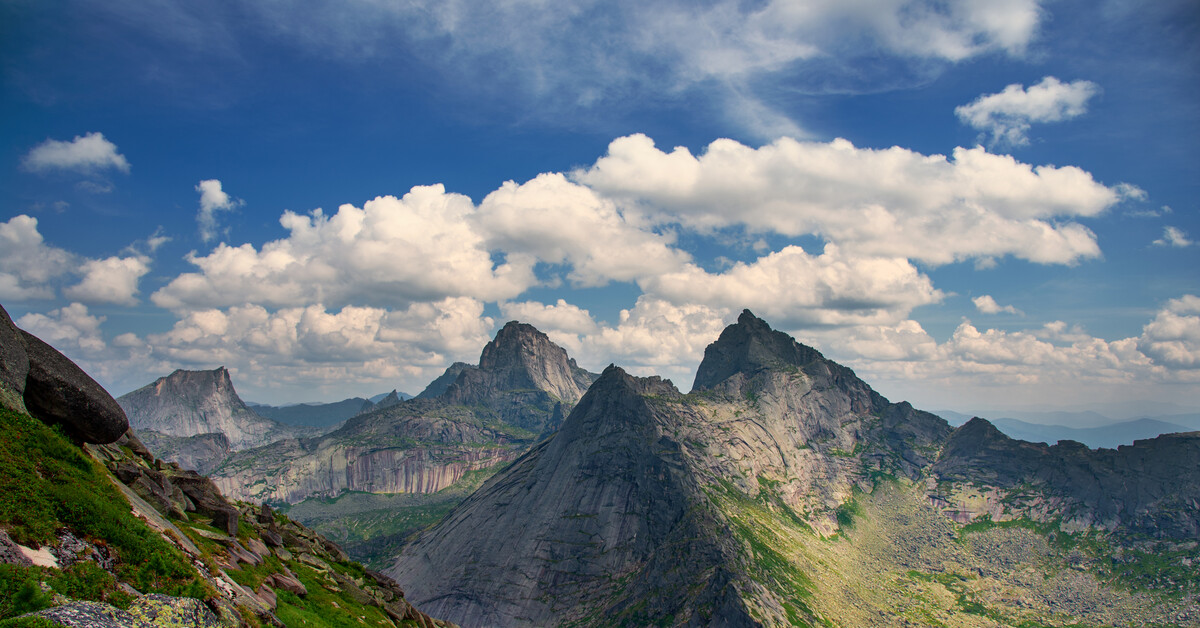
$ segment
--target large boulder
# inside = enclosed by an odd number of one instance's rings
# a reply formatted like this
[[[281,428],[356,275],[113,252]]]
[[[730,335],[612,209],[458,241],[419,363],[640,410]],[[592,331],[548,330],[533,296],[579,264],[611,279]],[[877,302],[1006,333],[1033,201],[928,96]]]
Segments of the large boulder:
[[[29,368],[24,391],[24,403],[30,414],[47,423],[60,424],[86,442],[101,444],[110,443],[120,438],[129,427],[125,413],[110,394],[71,360],[43,341],[25,331],[20,331],[28,359]]]
[[[23,400],[26,379],[29,368],[28,356],[21,336],[21,332],[15,325],[5,310],[0,305],[0,406],[18,412],[27,412]]]

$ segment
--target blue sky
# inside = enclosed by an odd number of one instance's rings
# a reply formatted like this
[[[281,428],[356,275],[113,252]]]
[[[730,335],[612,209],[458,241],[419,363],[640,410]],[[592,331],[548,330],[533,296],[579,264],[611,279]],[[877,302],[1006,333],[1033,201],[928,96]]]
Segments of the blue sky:
[[[854,369],[885,395],[927,408],[1063,407],[1154,399],[1194,410],[1200,401],[1200,14],[1195,2],[1000,0],[945,3],[921,0],[636,2],[449,1],[231,2],[1,0],[0,301],[18,324],[56,345],[119,395],[178,368],[230,367],[243,398],[274,403],[331,400],[398,388],[415,394],[453,360],[473,361],[494,330],[511,318],[536,324],[593,371],[614,362],[638,374],[662,374],[687,391],[705,347],[744,307]]]

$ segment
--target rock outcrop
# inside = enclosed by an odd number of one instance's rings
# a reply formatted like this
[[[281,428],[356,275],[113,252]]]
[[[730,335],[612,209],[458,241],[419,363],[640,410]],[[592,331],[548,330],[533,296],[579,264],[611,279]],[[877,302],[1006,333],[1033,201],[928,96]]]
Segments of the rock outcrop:
[[[130,425],[137,430],[152,430],[166,435],[184,438],[203,434],[220,433],[226,436],[232,449],[237,450],[263,445],[283,439],[320,434],[319,428],[288,425],[256,415],[237,395],[227,369],[220,367],[210,371],[195,371],[179,370],[148,385],[122,396],[117,400],[130,418]]]
[[[578,367],[565,351],[529,325],[510,321],[483,350],[478,365],[454,364],[416,399],[377,404],[381,407],[348,420],[342,427],[320,438],[290,439],[236,453],[210,474],[225,493],[241,499],[293,503],[312,497],[333,497],[347,491],[382,493],[435,493],[458,483],[467,473],[490,469],[512,461],[528,449],[545,430],[554,430],[596,376]],[[444,389],[440,395],[432,396],[430,390]]]
[[[60,425],[74,436],[86,442],[107,443],[116,440],[128,429],[128,421],[123,410],[106,390],[68,358],[37,337],[16,327],[7,313],[0,307],[0,386],[0,407],[30,414],[46,423]]]
[[[443,523],[406,550],[391,573],[408,591],[417,591],[423,605],[469,626],[554,625],[578,621],[594,625],[650,625],[670,616],[680,623],[743,625],[753,622],[744,607],[727,594],[728,576],[720,570],[728,551],[711,532],[716,524],[707,513],[698,480],[681,461],[680,444],[664,438],[656,410],[644,394],[679,395],[675,388],[660,380],[638,380],[611,366],[591,388],[558,434],[531,451],[461,504]],[[714,576],[706,582],[694,578],[702,574]]]
[[[203,475],[209,474],[221,464],[233,451],[228,438],[222,433],[212,433],[183,437],[172,436],[151,430],[138,430],[138,437],[144,442],[146,447],[160,458],[179,464],[182,468],[194,470]]]

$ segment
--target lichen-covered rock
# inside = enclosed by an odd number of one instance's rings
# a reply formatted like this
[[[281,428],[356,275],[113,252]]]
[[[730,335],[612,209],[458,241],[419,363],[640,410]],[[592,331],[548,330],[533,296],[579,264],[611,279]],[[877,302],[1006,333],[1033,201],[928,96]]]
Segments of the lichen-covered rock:
[[[156,594],[149,594],[139,598],[130,606],[129,613],[145,625],[157,628],[222,628],[222,624],[218,617],[201,601],[193,598],[182,598]]]
[[[125,413],[109,393],[68,358],[32,334],[22,331],[22,340],[29,359],[29,367],[24,394],[25,406],[32,415],[48,423],[60,424],[86,442],[95,443],[110,443],[120,438],[129,427]]]
[[[0,406],[18,412],[26,412],[23,397],[29,365],[28,358],[20,332],[2,306],[0,306]]]

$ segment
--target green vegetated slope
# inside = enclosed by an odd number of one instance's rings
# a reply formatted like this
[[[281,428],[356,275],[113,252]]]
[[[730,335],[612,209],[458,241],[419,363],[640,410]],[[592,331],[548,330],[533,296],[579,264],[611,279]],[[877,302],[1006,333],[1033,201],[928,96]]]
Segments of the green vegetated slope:
[[[64,570],[6,564],[0,564],[0,618],[7,618],[49,606],[51,600],[36,586],[43,578],[57,593],[127,606],[133,599],[118,587],[119,582],[128,583],[141,592],[203,597],[212,592],[184,554],[130,512],[129,504],[109,479],[105,470],[59,432],[28,416],[0,408],[0,526],[14,542],[31,547],[54,545],[64,529],[84,538],[102,540],[110,567],[104,570],[94,561],[81,561]]]
[[[287,626],[340,627],[419,625],[443,625],[412,609],[392,582],[365,569],[324,538],[278,514],[250,505],[222,504],[236,514],[236,523],[224,521],[221,529],[200,512],[156,512],[146,501],[130,507],[137,491],[123,491],[109,468],[157,470],[170,477],[173,467],[155,461],[151,464],[137,454],[135,441],[93,447],[98,459],[60,432],[27,415],[0,409],[0,528],[13,543],[54,554],[60,567],[0,563],[0,626],[47,626],[60,605],[95,601],[112,622],[103,625],[136,625],[142,615],[193,599],[201,604],[192,610],[226,626],[262,626],[280,622]],[[40,610],[45,617],[17,617]],[[157,599],[147,594],[163,594],[172,597]]]

